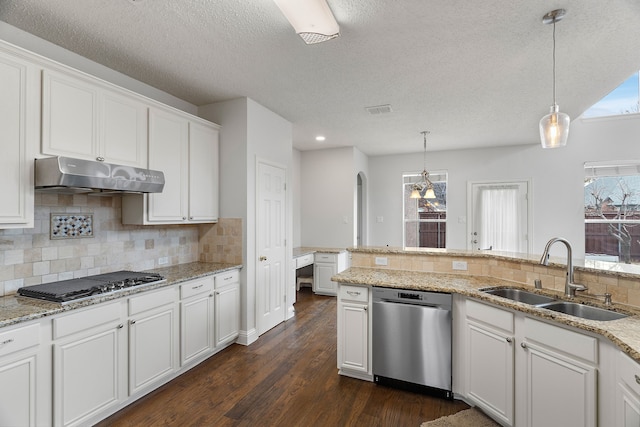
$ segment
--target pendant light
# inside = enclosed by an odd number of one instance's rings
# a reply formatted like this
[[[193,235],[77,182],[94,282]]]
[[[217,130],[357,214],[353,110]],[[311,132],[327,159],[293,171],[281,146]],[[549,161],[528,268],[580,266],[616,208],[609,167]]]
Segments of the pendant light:
[[[423,198],[426,199],[435,199],[436,197],[434,190],[433,185],[429,178],[429,173],[426,169],[426,135],[430,133],[429,131],[422,131],[421,133],[423,136],[424,144],[423,163],[424,167],[421,176],[422,180],[412,186],[412,190],[410,198],[415,199]]]
[[[555,31],[556,23],[563,19],[566,13],[565,9],[557,9],[545,14],[542,20],[543,24],[553,24],[553,104],[550,109],[550,114],[546,115],[540,120],[539,127],[541,142],[543,148],[555,148],[565,146],[568,138],[570,121],[569,116],[565,113],[560,112],[556,100],[556,42]]]

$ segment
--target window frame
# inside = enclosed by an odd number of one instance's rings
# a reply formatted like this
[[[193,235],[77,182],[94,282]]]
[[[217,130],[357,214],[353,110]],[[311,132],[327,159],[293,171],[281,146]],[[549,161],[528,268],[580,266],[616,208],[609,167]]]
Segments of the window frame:
[[[429,177],[437,191],[438,184],[444,183],[443,197],[444,199],[444,210],[440,211],[434,209],[434,212],[442,212],[446,215],[444,219],[428,218],[423,219],[419,217],[419,201],[429,199],[411,199],[407,196],[407,190],[410,195],[410,187],[414,184],[421,181],[421,172],[406,172],[402,174],[402,240],[403,248],[426,248],[437,249],[433,247],[419,246],[420,224],[429,223],[444,224],[444,232],[445,236],[443,244],[441,248],[447,248],[446,228],[447,226],[447,203],[448,181],[448,172],[445,170],[429,171]],[[407,226],[411,223],[415,223],[418,246],[407,246]],[[416,207],[415,210],[416,218],[407,218],[407,200],[415,200]],[[438,234],[442,233],[438,230]],[[435,192],[438,196],[438,191]]]

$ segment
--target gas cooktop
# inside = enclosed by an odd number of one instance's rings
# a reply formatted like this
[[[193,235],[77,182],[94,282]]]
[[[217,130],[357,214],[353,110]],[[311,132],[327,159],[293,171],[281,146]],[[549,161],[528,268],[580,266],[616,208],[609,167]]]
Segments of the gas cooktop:
[[[80,278],[42,284],[19,288],[17,293],[22,296],[56,302],[63,304],[77,301],[101,295],[123,291],[136,286],[164,281],[164,277],[156,273],[152,273],[125,271],[119,271],[108,273]]]

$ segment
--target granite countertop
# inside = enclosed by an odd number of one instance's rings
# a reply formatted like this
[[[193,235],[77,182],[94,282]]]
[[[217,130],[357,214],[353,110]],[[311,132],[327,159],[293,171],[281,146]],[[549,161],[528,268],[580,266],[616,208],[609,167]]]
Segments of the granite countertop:
[[[486,258],[510,261],[515,261],[536,266],[540,265],[540,259],[541,255],[535,255],[513,252],[509,252],[489,250],[475,250],[455,249],[433,248],[411,248],[380,246],[363,246],[346,248],[350,252],[357,253],[378,254],[382,255],[387,254],[422,255],[461,257]],[[636,279],[640,276],[640,265],[590,260],[584,260],[574,259],[573,264],[574,270],[580,270],[592,273],[615,275],[615,276]],[[556,257],[552,256],[549,260],[549,266],[561,268],[566,268],[566,257]]]
[[[318,252],[323,253],[328,253],[337,254],[346,251],[346,248],[337,248],[315,247],[297,247],[293,249],[293,257],[295,258],[301,256]]]
[[[611,309],[630,315],[626,318],[609,321],[597,321],[580,318],[536,307],[489,294],[480,290],[493,287],[505,287],[526,289],[528,291],[551,296],[557,299],[565,299],[561,292],[545,289],[539,291],[516,282],[490,277],[394,270],[386,270],[371,268],[356,268],[352,267],[332,277],[333,281],[348,284],[389,287],[393,288],[456,293],[481,300],[570,326],[598,334],[607,338],[620,349],[635,360],[640,363],[640,310],[635,310],[628,307],[620,308],[615,303]],[[605,307],[592,299],[578,296],[574,301],[594,306]]]
[[[107,294],[82,301],[70,303],[63,305],[57,303],[14,295],[0,298],[0,328],[72,310],[121,298],[150,290],[177,284],[181,282],[227,271],[242,268],[242,265],[215,263],[194,262],[167,267],[154,269],[146,271],[160,274],[166,278],[166,282],[155,284],[142,285],[114,294]]]

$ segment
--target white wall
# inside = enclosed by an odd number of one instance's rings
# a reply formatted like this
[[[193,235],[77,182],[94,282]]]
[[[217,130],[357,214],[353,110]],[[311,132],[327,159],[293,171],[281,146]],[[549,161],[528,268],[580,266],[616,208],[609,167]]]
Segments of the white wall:
[[[576,258],[584,258],[583,190],[584,174],[584,162],[640,159],[640,115],[609,119],[575,120],[572,124],[568,145],[561,149],[543,150],[538,143],[527,146],[438,152],[428,153],[427,170],[448,170],[448,201],[447,248],[464,249],[467,244],[467,225],[458,221],[466,217],[467,181],[533,179],[533,253],[541,253],[545,244],[552,236],[563,236],[572,242]],[[422,168],[422,156],[418,153],[411,155],[369,157],[370,181],[369,197],[371,238],[368,244],[402,246],[402,172],[419,172]],[[554,254],[564,256],[564,248],[558,248]],[[382,216],[385,222],[379,223],[373,219]]]
[[[293,158],[292,151],[292,124],[249,98],[240,98],[199,107],[199,116],[221,125],[220,138],[220,216],[242,218],[243,222],[243,261],[244,267],[241,272],[242,285],[241,294],[241,332],[240,343],[249,344],[257,339],[256,318],[256,283],[255,279],[257,258],[256,249],[256,215],[256,160],[261,159],[281,165],[287,169],[287,181],[291,183]],[[287,214],[286,235],[287,241],[292,243],[292,196],[287,196]],[[287,247],[287,259],[291,260],[291,243]],[[287,265],[286,272],[291,269]]]
[[[293,149],[292,166],[292,179],[290,183],[291,190],[290,193],[292,197],[292,207],[293,247],[301,247],[301,168],[301,153],[298,149]]]
[[[368,173],[368,159],[363,154],[353,147],[301,152],[301,220],[302,246],[336,247],[340,248],[353,246],[355,241],[354,223],[356,212],[355,208],[357,187],[357,182],[356,178],[359,172]]]

